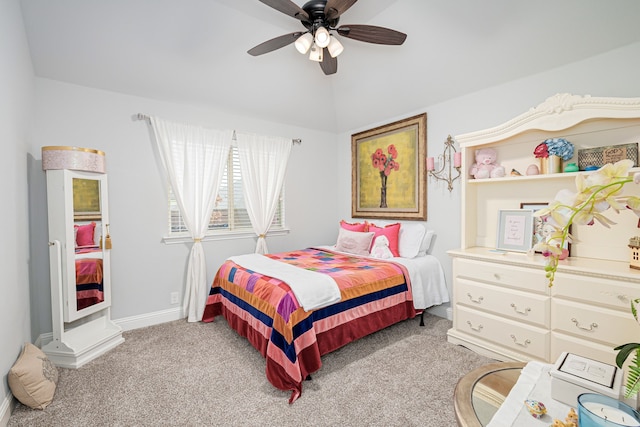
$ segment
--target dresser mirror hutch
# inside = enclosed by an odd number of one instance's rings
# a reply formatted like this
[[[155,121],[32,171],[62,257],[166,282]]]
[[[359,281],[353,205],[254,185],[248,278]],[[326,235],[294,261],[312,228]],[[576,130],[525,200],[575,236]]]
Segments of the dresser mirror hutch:
[[[526,175],[529,166],[540,161],[532,154],[536,146],[549,138],[564,138],[575,145],[574,157],[566,163],[577,162],[579,150],[638,143],[640,139],[640,98],[610,98],[557,94],[539,105],[499,126],[454,137],[461,146],[463,178],[461,205],[461,248],[449,251],[453,259],[453,326],[448,332],[448,340],[498,360],[527,362],[533,360],[552,364],[564,350],[612,365],[615,364],[615,346],[629,342],[636,342],[640,329],[630,312],[630,300],[640,297],[640,270],[630,268],[629,238],[640,234],[637,217],[630,211],[617,214],[611,209],[604,214],[617,224],[608,229],[598,223],[592,226],[574,226],[570,257],[559,263],[553,287],[549,287],[545,274],[545,257],[535,252],[520,253],[496,250],[499,210],[520,208],[521,204],[550,202],[561,188],[575,191],[575,176],[586,171]],[[498,151],[498,163],[505,167],[508,176],[500,178],[475,179],[468,174],[476,150],[489,147]],[[631,184],[624,187],[625,194],[640,194],[640,186]],[[513,169],[521,173],[509,174]],[[637,166],[631,173],[640,171]]]
[[[108,191],[103,152],[87,148],[51,146],[42,148],[44,169],[46,173],[52,318],[52,341],[43,346],[43,350],[57,366],[77,368],[124,341],[121,328],[110,319],[111,295],[111,278],[110,263],[111,241],[109,233]]]

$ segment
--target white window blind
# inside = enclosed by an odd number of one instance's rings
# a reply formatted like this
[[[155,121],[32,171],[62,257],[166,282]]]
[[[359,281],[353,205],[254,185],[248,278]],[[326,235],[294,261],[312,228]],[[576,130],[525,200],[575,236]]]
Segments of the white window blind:
[[[232,145],[229,154],[226,167],[209,223],[207,235],[212,235],[253,230],[250,221],[244,202],[241,171],[237,147]],[[174,195],[169,185],[169,235],[178,235],[188,232],[181,215]],[[272,223],[271,230],[277,230],[284,229],[284,187],[280,194],[279,204]]]

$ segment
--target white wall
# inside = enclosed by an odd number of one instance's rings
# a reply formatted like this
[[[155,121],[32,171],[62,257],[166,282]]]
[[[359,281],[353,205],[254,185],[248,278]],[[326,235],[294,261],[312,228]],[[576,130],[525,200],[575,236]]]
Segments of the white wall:
[[[272,252],[335,242],[337,220],[350,217],[351,197],[351,163],[350,134],[370,127],[336,135],[228,114],[223,109],[180,105],[86,88],[44,79],[36,79],[35,123],[29,151],[35,162],[33,170],[38,170],[41,145],[74,145],[100,149],[106,152],[108,173],[112,240],[113,318],[118,320],[176,308],[169,303],[169,293],[182,290],[188,245],[164,245],[160,239],[166,232],[166,200],[164,184],[156,161],[145,122],[132,120],[132,116],[139,112],[207,126],[303,138],[303,145],[294,147],[287,177],[287,220],[292,229],[291,235],[271,238],[269,244]],[[606,96],[639,96],[640,88],[633,73],[638,67],[640,43],[581,62],[475,93],[387,119],[391,121],[426,111],[428,115],[428,155],[438,155],[442,150],[447,136],[494,126],[536,105],[557,92],[568,92]],[[450,288],[451,284],[451,263],[446,251],[459,245],[459,180],[451,194],[442,182],[430,181],[428,187],[428,227],[436,230],[437,236],[432,251],[444,265]],[[31,292],[38,296],[32,303],[32,319],[39,333],[49,332],[51,328],[46,247],[46,215],[43,211],[33,215],[31,242],[34,247],[46,249],[32,251],[35,269],[31,275]],[[217,266],[228,256],[254,250],[254,239],[205,242],[211,280]],[[45,203],[44,172],[31,180],[32,199]],[[445,317],[448,304],[431,311]],[[371,123],[371,128],[383,123]]]
[[[442,103],[429,106],[426,99],[424,109],[409,111],[402,116],[390,117],[386,123],[427,111],[427,156],[436,156],[443,152],[446,137],[496,126],[528,110],[556,93],[568,92],[581,95],[627,97],[640,97],[640,42],[592,58],[543,73],[507,83]],[[432,248],[433,254],[438,257],[444,266],[451,295],[451,261],[446,251],[460,246],[460,183],[456,181],[453,192],[449,192],[443,182],[430,180],[428,184],[428,205],[426,226],[435,230],[437,238]],[[351,183],[350,142],[351,134],[380,125],[385,123],[371,123],[370,125],[338,136],[338,174],[340,178],[338,198],[338,213],[341,218],[351,218]],[[447,304],[430,310],[435,314],[445,317]],[[606,146],[610,141],[603,141]]]
[[[0,387],[0,423],[7,412],[9,400],[9,390],[6,378],[9,370],[20,353],[23,343],[31,340],[29,288],[28,203],[27,169],[28,165],[26,135],[33,99],[33,72],[26,39],[22,25],[21,11],[17,0],[0,1],[0,85],[2,92],[0,99],[0,138],[2,149],[0,157],[0,181],[4,184],[2,188],[2,202],[0,212],[0,223],[4,224],[0,240],[0,373],[2,380]]]
[[[41,147],[49,145],[81,146],[105,151],[109,179],[110,229],[113,245],[111,254],[112,274],[112,318],[118,320],[179,307],[170,303],[170,292],[180,291],[182,297],[186,263],[190,245],[182,244],[165,245],[160,239],[167,233],[167,208],[166,185],[157,163],[146,122],[131,119],[136,113],[144,113],[178,121],[222,129],[229,129],[303,139],[302,144],[293,146],[286,177],[286,221],[291,230],[290,235],[267,238],[270,251],[275,252],[334,242],[337,235],[335,192],[338,180],[333,166],[336,149],[336,135],[254,119],[230,115],[219,109],[174,104],[87,88],[44,79],[36,79],[36,104],[30,154],[41,167]],[[32,291],[39,296],[33,307],[32,318],[41,333],[51,332],[51,317],[47,249],[37,254],[33,262],[39,267],[31,276]],[[204,243],[208,264],[208,275],[211,282],[218,266],[230,255],[252,252],[255,248],[255,238]],[[41,171],[30,187],[38,196],[40,207],[30,240],[34,246],[46,248],[47,234],[45,173]]]

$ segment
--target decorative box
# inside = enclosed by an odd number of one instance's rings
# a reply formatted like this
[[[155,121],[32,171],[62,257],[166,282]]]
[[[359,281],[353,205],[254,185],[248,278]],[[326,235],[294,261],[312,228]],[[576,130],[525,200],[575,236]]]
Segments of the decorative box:
[[[633,166],[638,167],[638,143],[631,143],[629,144],[624,144],[604,147],[600,147],[578,150],[578,162],[579,170],[585,170],[589,166],[593,166],[600,167],[608,163],[614,163],[620,160],[629,159],[634,162]]]
[[[563,352],[550,371],[551,379],[551,397],[554,399],[573,407],[577,407],[577,397],[583,393],[598,393],[619,400],[621,395],[623,376],[622,370],[617,367],[570,353]]]
[[[44,146],[42,149],[42,166],[43,170],[57,169],[66,169],[102,173],[106,173],[105,160],[105,153],[94,149],[68,146]]]

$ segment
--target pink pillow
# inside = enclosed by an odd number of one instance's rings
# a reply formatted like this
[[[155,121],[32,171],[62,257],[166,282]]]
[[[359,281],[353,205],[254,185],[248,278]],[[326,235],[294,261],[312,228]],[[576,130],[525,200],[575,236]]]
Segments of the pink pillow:
[[[399,223],[388,225],[382,228],[377,226],[372,223],[368,223],[368,231],[374,231],[374,236],[373,240],[380,235],[385,235],[389,241],[389,248],[395,258],[400,256],[398,247],[399,237],[399,233],[401,224]]]
[[[340,223],[340,227],[347,230],[352,231],[359,232],[363,232],[367,231],[366,228],[366,222],[364,223],[349,223],[341,219]]]
[[[357,255],[361,255],[368,256],[370,253],[370,249],[374,233],[372,232],[356,232],[341,228],[340,228],[337,242],[334,248],[338,251],[345,252]]]
[[[83,225],[82,226],[74,225],[74,229],[76,230],[76,242],[78,246],[95,246],[94,232],[96,224],[94,221],[89,224]]]

